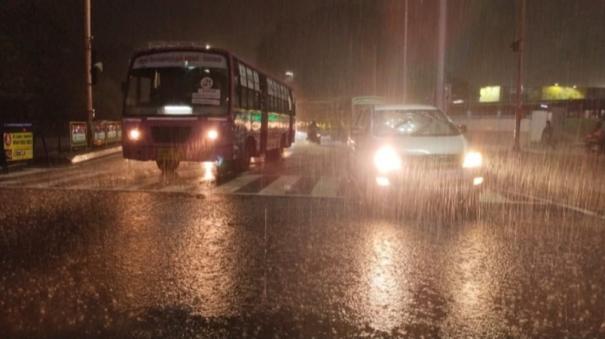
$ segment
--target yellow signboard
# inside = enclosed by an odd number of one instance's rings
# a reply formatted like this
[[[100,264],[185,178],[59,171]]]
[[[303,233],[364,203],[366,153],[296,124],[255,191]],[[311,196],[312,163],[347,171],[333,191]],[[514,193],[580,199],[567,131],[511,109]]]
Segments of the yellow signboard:
[[[480,90],[480,95],[479,102],[486,103],[492,103],[499,102],[501,99],[501,87],[499,86],[485,86],[487,87],[482,87]]]
[[[553,86],[542,87],[542,100],[556,101],[557,100],[577,100],[585,98],[585,94],[583,89],[580,89],[574,86],[573,87],[555,85]]]
[[[4,146],[4,150],[6,157],[6,161],[16,161],[29,160],[33,159],[33,132],[5,132],[3,135]]]

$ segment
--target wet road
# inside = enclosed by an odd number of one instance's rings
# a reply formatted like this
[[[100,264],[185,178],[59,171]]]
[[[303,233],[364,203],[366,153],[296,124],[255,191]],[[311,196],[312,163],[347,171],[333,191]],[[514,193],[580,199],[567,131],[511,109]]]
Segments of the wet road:
[[[343,176],[342,160],[333,148],[300,146],[279,164],[260,165],[243,175],[216,186],[204,181],[200,166],[185,166],[175,178],[160,178],[151,164],[132,163],[117,158],[18,177],[0,177],[0,222],[2,226],[0,276],[0,328],[5,337],[299,337],[605,337],[605,227],[602,220],[556,206],[512,199],[495,186],[482,197],[479,214],[446,215],[430,209],[432,202],[425,202],[426,212],[369,208],[355,197],[354,188]]]

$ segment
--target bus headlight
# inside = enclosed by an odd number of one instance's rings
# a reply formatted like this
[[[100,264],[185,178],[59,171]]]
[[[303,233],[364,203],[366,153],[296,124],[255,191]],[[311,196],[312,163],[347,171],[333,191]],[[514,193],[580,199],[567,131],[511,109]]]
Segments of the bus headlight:
[[[129,129],[128,136],[129,140],[133,141],[137,141],[140,140],[141,136],[141,133],[139,129],[138,128],[134,128],[130,130]]]
[[[478,168],[482,166],[483,161],[481,153],[475,151],[471,151],[466,153],[464,158],[463,165],[464,168]]]
[[[379,173],[387,173],[395,171],[400,170],[402,163],[401,158],[397,152],[393,148],[388,146],[384,146],[377,151],[374,156],[374,164]]]
[[[212,129],[207,132],[207,138],[212,141],[216,141],[218,139],[219,135],[218,131],[216,129]]]

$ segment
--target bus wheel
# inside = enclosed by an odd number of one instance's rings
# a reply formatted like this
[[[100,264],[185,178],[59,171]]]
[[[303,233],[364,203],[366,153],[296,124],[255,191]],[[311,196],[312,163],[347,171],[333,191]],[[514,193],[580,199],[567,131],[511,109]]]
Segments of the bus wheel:
[[[280,146],[276,149],[271,150],[267,152],[267,159],[270,161],[277,161],[282,159],[283,157],[285,145],[283,137],[281,143],[280,141]]]
[[[156,163],[158,167],[162,172],[162,173],[167,174],[174,173],[178,167],[180,162],[177,160],[161,160],[163,161],[157,160]]]
[[[249,146],[245,147],[244,146],[242,153],[237,161],[237,168],[236,166],[237,171],[242,172],[246,171],[249,169],[251,161],[251,151]]]

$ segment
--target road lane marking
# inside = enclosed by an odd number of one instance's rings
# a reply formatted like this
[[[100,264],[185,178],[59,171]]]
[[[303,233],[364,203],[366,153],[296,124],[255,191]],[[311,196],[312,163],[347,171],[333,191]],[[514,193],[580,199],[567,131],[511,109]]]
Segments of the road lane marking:
[[[10,186],[10,185],[31,186],[40,183],[48,182],[48,181],[67,177],[66,173],[67,174],[78,173],[74,170],[53,170],[46,172],[39,172],[38,175],[27,175],[25,178],[17,177],[11,180],[0,182],[1,185],[5,185]]]
[[[496,192],[489,190],[487,190],[483,192],[480,195],[479,201],[482,203],[488,203],[503,204],[511,202],[507,198],[500,194]]]
[[[316,197],[337,197],[340,184],[339,180],[334,177],[321,177],[320,179],[311,192],[311,196]]]
[[[215,190],[214,188],[214,193],[223,194],[232,193],[249,184],[263,177],[260,175],[256,175],[246,174],[248,175],[243,175],[232,180],[224,184],[219,186]]]
[[[49,172],[54,171],[50,169],[40,168],[34,168],[32,169],[26,169],[15,172],[8,173],[6,174],[0,174],[0,180],[7,179],[21,178],[19,177],[29,176],[38,173]],[[4,181],[1,183],[7,182],[9,181]]]
[[[257,194],[262,195],[283,195],[287,194],[301,177],[299,176],[294,176],[286,175],[279,178],[263,189]]]
[[[505,192],[508,194],[514,195],[542,202],[542,203],[547,204],[553,205],[559,207],[577,212],[582,214],[600,219],[605,220],[605,216],[593,211],[579,207],[555,201],[550,199],[542,198],[534,196],[528,194],[513,192]]]
[[[87,179],[96,177],[100,177],[111,173],[113,171],[99,171],[101,172],[85,173],[79,175],[69,176],[64,178],[53,180],[43,183],[34,184],[29,187],[41,188],[56,187],[60,186],[67,189],[70,183],[77,182]]]

